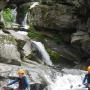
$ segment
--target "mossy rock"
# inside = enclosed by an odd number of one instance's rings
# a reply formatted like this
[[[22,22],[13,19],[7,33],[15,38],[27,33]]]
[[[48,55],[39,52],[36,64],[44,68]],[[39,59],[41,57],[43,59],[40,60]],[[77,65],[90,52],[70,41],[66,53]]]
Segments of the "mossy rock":
[[[41,31],[37,31],[35,27],[32,25],[30,25],[30,29],[28,33],[28,36],[32,39],[36,40],[41,41],[47,38],[50,38],[48,37],[40,32]]]
[[[3,22],[0,22],[0,29],[4,29],[5,27]]]
[[[72,19],[72,8],[74,7],[70,6],[66,6],[61,4],[56,4],[54,5],[49,5],[51,6],[47,5],[39,5],[30,10],[30,17],[31,23],[33,23],[36,27],[40,27],[52,29],[59,30],[64,29],[68,29],[75,28],[75,24],[72,23],[76,20]]]
[[[46,48],[46,49],[50,56],[52,61],[53,61],[54,65],[55,64],[59,63],[60,55],[59,53],[49,48]]]

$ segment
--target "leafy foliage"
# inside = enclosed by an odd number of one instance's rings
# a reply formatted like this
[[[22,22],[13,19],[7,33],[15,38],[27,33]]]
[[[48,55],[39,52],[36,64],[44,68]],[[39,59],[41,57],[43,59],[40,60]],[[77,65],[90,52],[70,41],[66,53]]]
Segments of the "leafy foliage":
[[[12,14],[11,9],[7,8],[3,11],[3,15],[5,22],[12,22],[13,21],[13,17]]]

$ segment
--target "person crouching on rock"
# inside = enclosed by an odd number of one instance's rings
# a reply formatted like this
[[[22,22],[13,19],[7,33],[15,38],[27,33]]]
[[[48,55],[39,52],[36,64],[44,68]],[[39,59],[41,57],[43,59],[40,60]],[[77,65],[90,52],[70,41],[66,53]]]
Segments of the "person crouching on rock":
[[[87,90],[90,90],[90,66],[88,66],[87,70],[88,72],[85,76],[83,80],[83,84],[89,89]]]
[[[16,90],[30,90],[30,88],[29,84],[25,75],[26,74],[25,70],[21,69],[18,71],[18,73],[19,77],[15,80],[8,84],[6,85],[8,86],[16,83],[17,81],[18,83],[19,84],[17,89],[13,89]]]

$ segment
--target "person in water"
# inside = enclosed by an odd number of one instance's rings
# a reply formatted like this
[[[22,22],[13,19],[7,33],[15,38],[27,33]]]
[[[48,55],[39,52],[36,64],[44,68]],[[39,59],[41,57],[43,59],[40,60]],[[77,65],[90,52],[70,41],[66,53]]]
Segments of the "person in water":
[[[88,72],[85,76],[83,80],[83,84],[88,88],[89,88],[88,90],[90,90],[90,70],[90,66],[88,66],[87,70]]]
[[[8,84],[6,85],[8,86],[16,83],[17,81],[18,83],[19,84],[17,89],[13,89],[16,90],[30,90],[30,86],[25,75],[26,74],[25,70],[21,69],[18,71],[18,73],[19,77],[15,80],[11,82]],[[31,76],[30,77],[32,80]]]

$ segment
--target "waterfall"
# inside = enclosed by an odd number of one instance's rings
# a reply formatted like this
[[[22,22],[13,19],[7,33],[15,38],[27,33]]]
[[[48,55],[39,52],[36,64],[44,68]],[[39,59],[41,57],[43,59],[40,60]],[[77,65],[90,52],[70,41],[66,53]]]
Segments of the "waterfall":
[[[0,14],[0,21],[4,23],[5,24],[4,18],[3,15],[3,11],[1,11]]]
[[[27,25],[27,17],[28,13],[26,13],[26,15],[22,23],[23,27],[25,25]]]
[[[25,17],[22,23],[22,28],[26,29],[30,28],[29,27],[27,23],[28,16],[28,12],[27,12]]]
[[[11,9],[11,13],[13,18],[13,23],[16,23],[16,17],[17,13],[16,8],[15,9]]]
[[[39,51],[42,56],[42,60],[47,64],[50,65],[52,65],[52,61],[50,60],[50,56],[49,55],[45,49],[44,45],[40,42],[32,41],[32,46]]]

